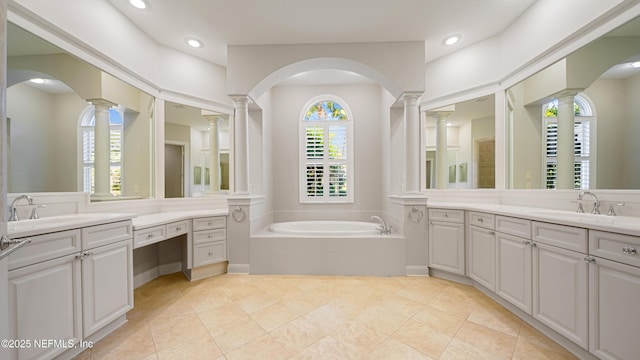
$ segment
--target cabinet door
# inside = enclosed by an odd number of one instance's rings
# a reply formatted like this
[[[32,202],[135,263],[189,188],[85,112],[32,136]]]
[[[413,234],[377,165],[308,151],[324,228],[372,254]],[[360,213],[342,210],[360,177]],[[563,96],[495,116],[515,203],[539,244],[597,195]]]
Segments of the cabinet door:
[[[468,242],[469,254],[469,269],[468,273],[469,277],[476,281],[483,286],[492,291],[495,291],[496,271],[495,273],[496,263],[496,258],[495,231],[486,229],[475,226],[469,226],[469,238]]]
[[[453,223],[437,221],[431,221],[429,225],[429,265],[430,267],[458,274],[464,274],[465,270],[464,265],[464,224],[458,223]]]
[[[64,346],[77,344],[82,337],[81,320],[80,263],[74,254],[9,271],[9,322],[10,334],[9,339],[31,340],[31,345],[27,347],[9,349],[9,359],[50,359],[66,350]],[[47,339],[59,341],[58,345],[41,346],[34,344],[33,341]]]
[[[626,360],[637,359],[640,352],[640,313],[637,309],[640,298],[640,268],[630,266],[599,258],[595,258],[595,262],[590,267],[589,299],[590,307],[590,352],[602,359],[621,359]]]
[[[583,258],[587,255],[539,243],[533,249],[533,316],[550,327],[580,346],[588,350],[587,332],[588,306],[588,265]]]
[[[83,313],[83,327],[85,338],[125,313],[133,307],[132,247],[131,239],[120,242],[93,249],[87,252],[83,252],[82,269]]]
[[[532,313],[532,260],[531,241],[508,234],[496,233],[497,258],[496,281],[496,293],[508,301],[521,309],[531,315]]]

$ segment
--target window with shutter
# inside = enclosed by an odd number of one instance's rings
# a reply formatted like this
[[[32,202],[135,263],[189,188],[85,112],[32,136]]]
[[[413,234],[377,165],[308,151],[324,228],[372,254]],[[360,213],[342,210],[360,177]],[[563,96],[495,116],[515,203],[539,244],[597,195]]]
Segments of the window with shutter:
[[[594,129],[591,124],[595,118],[591,107],[586,99],[579,95],[575,97],[574,109],[575,113],[574,128],[574,154],[575,158],[574,167],[574,189],[586,189],[590,188],[590,171],[592,160],[590,156],[590,142]],[[543,119],[545,127],[545,181],[547,189],[556,189],[557,159],[557,101],[553,101],[543,105]]]
[[[352,144],[353,140],[352,120],[343,106],[344,102],[340,100],[335,100],[331,97],[324,97],[314,100],[305,107],[300,124],[300,201],[304,203],[320,203],[353,202],[353,163]]]

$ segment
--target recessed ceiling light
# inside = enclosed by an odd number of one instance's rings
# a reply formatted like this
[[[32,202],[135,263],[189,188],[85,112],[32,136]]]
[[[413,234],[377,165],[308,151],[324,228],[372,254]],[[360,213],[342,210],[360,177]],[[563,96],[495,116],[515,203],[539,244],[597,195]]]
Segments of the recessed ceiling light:
[[[640,61],[638,61],[630,63],[631,67],[638,68],[640,68]]]
[[[185,39],[185,41],[188,45],[194,48],[199,48],[203,46],[202,42],[199,40],[192,38],[189,38]]]
[[[451,127],[453,124],[451,122],[447,122],[446,125],[447,127]]]
[[[129,3],[133,6],[139,9],[145,9],[147,6],[146,2],[143,0],[129,0]]]
[[[39,78],[32,78],[34,79],[30,79],[30,81],[37,84],[41,84],[45,83],[45,79]]]
[[[445,39],[443,43],[446,45],[452,45],[456,43],[460,40],[461,37],[458,35],[454,35],[446,38]]]

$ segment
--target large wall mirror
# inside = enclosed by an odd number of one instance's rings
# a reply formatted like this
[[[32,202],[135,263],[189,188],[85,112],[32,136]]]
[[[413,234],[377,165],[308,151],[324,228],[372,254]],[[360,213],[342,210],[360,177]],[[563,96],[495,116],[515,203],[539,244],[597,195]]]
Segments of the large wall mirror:
[[[640,163],[637,158],[640,153],[640,142],[636,139],[640,134],[640,19],[636,19],[598,39],[549,67],[508,89],[507,94],[508,171],[507,186],[516,189],[640,189]]]
[[[153,195],[152,166],[152,140],[154,97],[73,56],[9,22],[7,29],[8,193],[59,192],[90,192],[92,201],[100,201],[148,198]]]
[[[229,150],[229,119],[227,115],[172,102],[166,100],[165,105],[165,198],[171,198],[204,196],[211,194],[224,194],[229,192],[230,171]]]
[[[431,110],[424,112],[424,132],[422,141],[424,145],[422,185],[424,189],[468,189],[495,188],[495,98],[492,94],[478,98]]]

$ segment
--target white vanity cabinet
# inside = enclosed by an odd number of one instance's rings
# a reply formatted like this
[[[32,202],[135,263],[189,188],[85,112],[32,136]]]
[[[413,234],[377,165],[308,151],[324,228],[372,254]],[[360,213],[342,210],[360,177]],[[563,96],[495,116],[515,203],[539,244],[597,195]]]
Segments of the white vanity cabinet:
[[[637,359],[640,352],[640,314],[637,310],[640,298],[640,238],[633,236],[590,230],[589,235],[589,248],[591,256],[586,260],[590,262],[589,271],[589,332],[590,336],[589,347],[590,352],[602,359],[630,360]]]
[[[193,266],[195,267],[208,265],[218,263],[226,260],[226,216],[218,216],[216,217],[206,217],[193,219]]]
[[[465,275],[465,236],[464,211],[453,209],[429,209],[428,250],[428,261],[429,267],[453,273]]]
[[[496,293],[503,298],[527,313],[532,315],[532,248],[533,244],[531,240],[531,220],[497,215],[496,222]]]
[[[46,339],[54,339],[62,341],[70,341],[72,345],[78,344],[82,338],[82,313],[81,274],[80,263],[76,254],[72,254],[9,271],[9,338],[25,340]],[[31,345],[30,347],[2,349],[8,353],[8,360],[27,359],[50,359],[66,350],[62,346],[46,348]]]
[[[495,215],[478,212],[469,212],[468,216],[469,220],[468,249],[468,276],[491,291],[495,291],[496,271],[496,240],[494,228],[495,226]]]
[[[45,347],[33,345],[27,348],[11,349],[9,359],[50,359],[66,351],[72,346],[120,318],[124,320],[124,316],[133,306],[132,222],[128,220],[54,233],[32,236],[32,249],[10,255],[13,267],[9,272],[9,321],[11,339],[38,340],[54,339],[58,344]],[[60,244],[65,249],[76,248],[80,251],[57,257],[58,251],[54,251],[50,244]],[[42,257],[45,252],[55,257]]]
[[[533,262],[533,317],[545,324],[578,345],[588,350],[588,264],[585,260],[587,249],[587,230],[582,228],[533,221],[532,226],[532,238],[534,242],[532,258]]]

